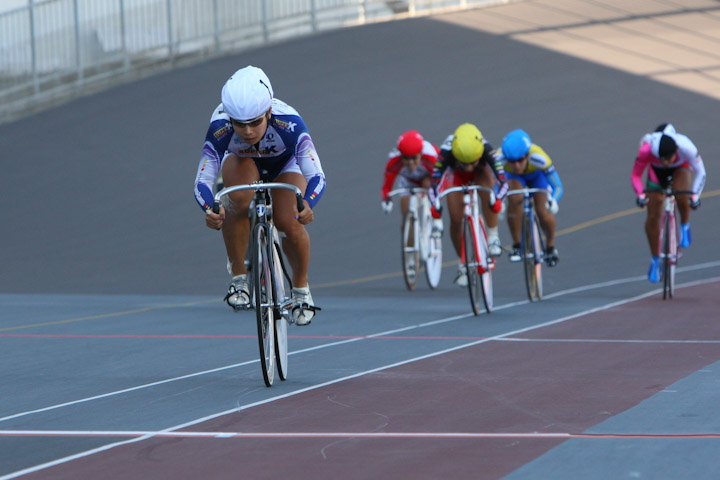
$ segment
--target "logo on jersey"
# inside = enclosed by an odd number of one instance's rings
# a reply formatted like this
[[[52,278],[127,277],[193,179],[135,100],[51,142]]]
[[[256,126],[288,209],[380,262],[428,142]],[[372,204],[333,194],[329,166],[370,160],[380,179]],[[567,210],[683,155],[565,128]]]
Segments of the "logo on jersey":
[[[225,125],[213,133],[213,136],[218,140],[230,130],[230,128],[226,123]]]
[[[286,121],[275,118],[275,123],[279,126],[286,130],[293,132],[295,131],[295,127],[297,124],[293,122]]]

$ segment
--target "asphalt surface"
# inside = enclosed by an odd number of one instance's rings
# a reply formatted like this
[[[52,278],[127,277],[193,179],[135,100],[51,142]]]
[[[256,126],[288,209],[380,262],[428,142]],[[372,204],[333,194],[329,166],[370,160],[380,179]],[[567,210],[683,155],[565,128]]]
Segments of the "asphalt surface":
[[[0,435],[0,476],[126,438],[111,431],[156,431],[252,405],[395,364],[598,309],[651,293],[655,316],[671,323],[653,287],[644,280],[649,258],[643,228],[644,213],[635,210],[629,176],[640,135],[669,120],[696,142],[705,158],[708,177],[703,205],[692,217],[694,245],[684,253],[679,282],[706,282],[720,275],[714,242],[720,235],[717,193],[720,184],[711,167],[719,147],[717,100],[516,41],[427,17],[353,28],[290,41],[136,82],[0,127],[5,176],[0,286],[0,340],[8,359],[0,373],[5,392],[0,397],[0,430],[5,431],[83,431],[85,435]],[[227,282],[221,235],[204,227],[203,215],[192,198],[192,185],[208,121],[226,77],[247,63],[263,67],[272,82],[277,96],[297,108],[309,126],[328,178],[328,187],[309,229],[312,237],[311,288],[323,311],[308,329],[291,331],[291,379],[267,389],[258,375],[252,314],[233,315],[221,301]],[[383,216],[378,203],[385,157],[400,132],[414,127],[436,144],[463,122],[475,122],[494,146],[508,130],[521,127],[551,155],[566,188],[558,217],[560,264],[545,275],[546,301],[526,304],[520,267],[501,259],[494,276],[496,313],[472,318],[466,292],[451,285],[455,266],[446,266],[439,290],[407,292],[399,273],[399,214]],[[543,457],[548,464],[516,478],[545,478],[559,457]],[[692,313],[695,303],[683,299],[682,288],[674,300]],[[592,463],[598,478],[612,476],[603,463]],[[424,341],[394,339],[407,330]],[[651,449],[643,454],[667,457],[667,450]],[[717,299],[717,283],[711,283],[709,297]],[[446,237],[445,260],[454,258]],[[501,240],[509,244],[507,229],[501,226]],[[368,340],[377,336],[394,338],[386,342]],[[562,445],[573,456],[573,441]],[[148,452],[132,458],[153,458]]]

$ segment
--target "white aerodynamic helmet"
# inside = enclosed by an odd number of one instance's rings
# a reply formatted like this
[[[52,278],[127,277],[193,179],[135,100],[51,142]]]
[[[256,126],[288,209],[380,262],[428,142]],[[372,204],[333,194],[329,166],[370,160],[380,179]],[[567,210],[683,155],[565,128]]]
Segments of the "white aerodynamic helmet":
[[[227,81],[222,90],[221,98],[224,110],[231,118],[242,122],[252,120],[262,115],[270,109],[273,96],[273,91],[270,81],[262,69],[252,66],[248,66],[236,71]]]

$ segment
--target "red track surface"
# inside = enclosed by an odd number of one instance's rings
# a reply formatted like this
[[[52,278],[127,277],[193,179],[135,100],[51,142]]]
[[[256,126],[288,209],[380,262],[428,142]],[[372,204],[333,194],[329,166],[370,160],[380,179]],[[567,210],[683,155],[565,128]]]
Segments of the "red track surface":
[[[63,479],[93,478],[500,478],[570,438],[550,434],[579,434],[590,427],[624,411],[701,368],[720,359],[720,323],[715,320],[720,283],[715,283],[679,290],[673,301],[661,301],[657,296],[523,334],[522,338],[489,342],[313,390],[198,424],[181,432],[225,432],[245,435],[222,437],[157,437],[115,448],[38,472],[27,477]]]

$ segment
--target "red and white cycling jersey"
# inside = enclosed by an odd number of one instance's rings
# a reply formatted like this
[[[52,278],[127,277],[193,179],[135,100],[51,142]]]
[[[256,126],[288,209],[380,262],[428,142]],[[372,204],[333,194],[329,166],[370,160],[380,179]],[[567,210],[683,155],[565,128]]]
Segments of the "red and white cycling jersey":
[[[417,169],[411,171],[403,162],[402,156],[397,148],[393,149],[389,154],[389,160],[385,169],[384,182],[382,188],[382,197],[383,201],[387,200],[387,196],[397,182],[397,188],[420,186],[423,179],[431,175],[435,164],[438,158],[439,149],[425,139],[423,146],[421,162]]]

